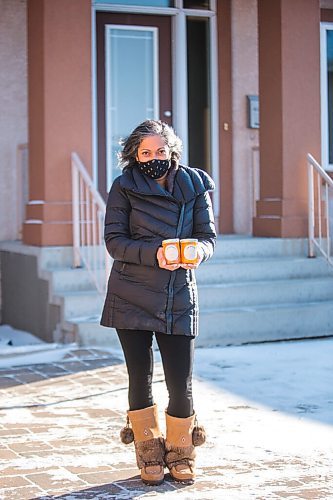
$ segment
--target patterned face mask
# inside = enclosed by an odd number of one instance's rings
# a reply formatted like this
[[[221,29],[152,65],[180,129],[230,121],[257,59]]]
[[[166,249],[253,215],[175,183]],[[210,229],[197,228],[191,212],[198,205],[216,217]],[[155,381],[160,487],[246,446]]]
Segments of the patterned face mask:
[[[164,160],[155,159],[145,162],[137,161],[137,165],[140,171],[153,179],[158,179],[164,176],[166,172],[167,172],[171,165],[170,160]]]

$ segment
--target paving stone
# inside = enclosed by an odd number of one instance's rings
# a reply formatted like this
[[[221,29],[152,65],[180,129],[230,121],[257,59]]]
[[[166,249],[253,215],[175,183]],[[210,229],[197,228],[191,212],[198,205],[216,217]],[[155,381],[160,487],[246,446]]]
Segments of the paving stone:
[[[26,479],[19,475],[11,476],[12,475],[7,476],[1,475],[1,487],[4,488],[17,488],[21,486],[31,485],[31,483]]]
[[[39,500],[44,493],[41,489],[35,486],[30,486],[26,487],[16,487],[13,489],[5,489],[1,490],[3,496],[1,498],[5,500],[30,500],[34,499]]]
[[[31,452],[36,453],[38,452],[53,449],[50,445],[45,442],[39,441],[40,442],[34,441],[29,441],[31,442],[26,442],[10,443],[9,448],[18,453],[27,452]]]
[[[4,429],[0,430],[0,439],[3,439],[4,437],[11,436],[9,437],[19,436],[23,434],[30,434],[29,430],[27,429],[19,428],[14,429]]]
[[[115,484],[108,484],[104,485],[101,485],[97,487],[87,488],[83,488],[79,490],[73,491],[59,490],[52,490],[52,495],[47,495],[39,497],[38,500],[54,500],[55,498],[58,500],[71,500],[76,499],[85,500],[98,499],[113,500],[117,499],[128,500],[131,498],[125,490]]]
[[[92,473],[92,468],[90,467],[86,467],[82,466],[78,467],[72,466],[67,467],[67,468],[71,473],[76,474]],[[112,470],[107,466],[101,466],[99,467],[94,467],[94,472],[96,473],[108,471]]]
[[[127,447],[119,441],[119,432],[126,422],[127,398],[127,368],[107,352],[91,349],[72,349],[68,361],[2,371],[2,378],[16,382],[0,391],[0,426],[1,494],[5,493],[5,500],[46,499],[112,499],[123,500],[155,497],[171,500],[176,496],[181,500],[266,500],[284,498],[289,500],[306,499],[333,499],[333,457],[332,432],[327,425],[327,443],[318,446],[314,442],[311,451],[301,451],[308,446],[304,433],[302,445],[296,441],[293,449],[293,438],[311,413],[304,413],[305,408],[315,410],[311,401],[294,403],[302,414],[302,419],[285,422],[283,411],[274,412],[238,396],[214,388],[214,383],[195,382],[199,412],[205,412],[208,439],[206,445],[198,450],[198,478],[194,485],[182,485],[173,481],[167,472],[164,484],[157,487],[149,487],[142,484],[135,462],[135,454],[133,445]],[[154,378],[154,393],[160,404],[161,427],[165,426],[163,413],[167,396],[161,364],[157,363]],[[280,432],[285,448],[279,446],[279,439],[263,438]]]
[[[61,368],[71,373],[74,373],[79,371],[83,371],[87,368],[83,361],[67,361],[69,362],[59,363],[56,365]]]
[[[52,364],[48,365],[42,365],[39,369],[35,367],[35,371],[36,371],[43,374],[43,375],[48,376],[64,375],[68,373],[68,370],[65,369],[55,364]]]
[[[119,418],[119,413],[116,412],[110,409],[106,409],[88,408],[84,408],[83,411],[87,414],[89,418],[94,418],[98,419],[103,418],[109,420],[117,418]]]
[[[25,468],[21,466],[19,467],[12,466],[6,467],[6,466],[2,469],[1,473],[6,476],[27,476],[30,474],[36,473],[36,467],[25,467]],[[38,468],[38,472],[43,472],[43,473],[48,471],[52,468],[50,467],[45,468],[41,467],[42,468]]]
[[[0,460],[8,460],[16,458],[18,455],[14,452],[12,450],[6,449],[0,449]]]
[[[28,373],[26,374],[19,374],[16,376],[16,380],[23,384],[29,384],[34,382],[38,382],[42,380],[45,380],[46,376],[41,374],[33,373]]]
[[[115,471],[94,471],[94,472],[79,474],[78,472],[78,477],[87,483],[95,485],[109,483],[118,479],[119,477]]]
[[[95,369],[98,367],[106,367],[119,364],[119,360],[116,360],[112,358],[105,358],[107,359],[93,360],[84,360],[84,364],[88,367],[94,369]]]
[[[0,388],[2,389],[6,388],[13,387],[19,384],[19,381],[15,380],[15,378],[1,376],[0,379]]]
[[[76,476],[70,473],[59,468],[52,473],[51,472],[30,474],[27,476],[31,482],[35,483],[42,488],[47,491],[51,488],[53,490],[62,488],[63,489],[66,487],[68,491],[83,487],[87,484]]]

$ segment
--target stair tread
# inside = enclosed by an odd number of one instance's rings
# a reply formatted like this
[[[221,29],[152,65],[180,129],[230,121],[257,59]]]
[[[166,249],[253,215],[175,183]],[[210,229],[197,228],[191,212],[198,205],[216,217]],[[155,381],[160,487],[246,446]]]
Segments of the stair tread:
[[[248,255],[229,257],[213,256],[208,260],[204,262],[205,266],[210,264],[233,263],[237,263],[260,262],[285,261],[299,261],[303,262],[306,261],[313,262],[317,261],[326,262],[325,258],[321,256],[318,256],[314,258],[310,258],[306,255],[287,255],[277,254],[275,255],[260,255],[254,256]],[[75,268],[71,266],[58,266],[53,268],[49,267],[45,270],[56,273],[59,272],[84,272],[89,273],[88,269],[84,267]],[[104,268],[102,267],[98,269],[100,272],[104,272]]]
[[[199,267],[197,272],[200,306],[200,322],[201,334],[198,341],[202,343],[242,343],[250,341],[280,340],[286,338],[295,338],[319,335],[333,331],[333,270],[320,254],[314,259],[308,258],[306,240],[289,239],[259,238],[248,236],[223,235],[218,237],[216,251],[213,257]],[[78,340],[84,342],[111,342],[110,329],[100,327],[101,308],[104,298],[94,287],[86,267],[73,268],[71,259],[58,259],[55,266],[43,268],[50,273],[54,273],[53,280],[54,295],[66,314],[61,328],[77,335]],[[98,271],[101,277],[105,271],[101,267]],[[51,258],[47,262],[52,265]]]
[[[332,282],[332,290],[333,288],[333,283],[332,276],[326,276],[319,277],[315,277],[297,278],[295,277],[287,278],[261,279],[257,280],[228,282],[210,283],[199,283],[197,287],[201,289],[210,288],[219,288],[223,289],[231,287],[247,287],[255,285],[259,286],[268,285],[276,285],[276,286],[292,284],[299,284],[328,283]]]
[[[90,288],[92,289],[64,290],[59,290],[55,291],[54,296],[66,297],[70,297],[81,296],[79,297],[85,296],[89,297],[93,296],[95,297],[99,297],[104,300],[104,296],[100,295],[96,289],[97,288]]]
[[[327,306],[331,305],[333,308],[333,299],[331,300],[320,300],[316,301],[296,302],[268,303],[270,304],[258,304],[245,306],[210,308],[201,309],[200,314],[206,314],[218,312],[245,312],[262,310],[277,309],[294,309],[292,308],[302,309],[312,307]]]
[[[261,310],[284,309],[304,309],[309,307],[330,306],[330,304],[333,308],[333,300],[323,300],[317,301],[299,302],[277,303],[259,304],[244,306],[229,307],[209,308],[201,308],[200,313],[201,314],[223,313],[228,312],[249,312]],[[85,323],[95,323],[100,321],[100,315],[89,315],[85,316],[81,316],[72,318],[66,320],[66,323],[72,324]]]
[[[204,262],[204,265],[215,264],[221,264],[225,263],[229,264],[238,263],[254,263],[261,262],[259,263],[270,262],[268,263],[275,262],[326,262],[323,257],[310,258],[304,255],[296,256],[291,256],[278,255],[274,256],[256,256],[224,257],[213,257],[207,261]]]

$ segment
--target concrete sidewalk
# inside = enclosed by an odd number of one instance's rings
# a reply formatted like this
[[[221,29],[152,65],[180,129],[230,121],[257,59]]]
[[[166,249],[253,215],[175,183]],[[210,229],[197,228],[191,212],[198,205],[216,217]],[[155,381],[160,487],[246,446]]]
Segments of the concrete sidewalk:
[[[293,416],[248,400],[237,394],[223,390],[214,384],[214,380],[195,379],[196,409],[208,431],[208,441],[202,448],[198,448],[198,479],[194,485],[187,486],[174,483],[167,473],[163,486],[147,487],[141,483],[135,463],[133,445],[124,446],[119,439],[119,431],[124,426],[127,406],[127,373],[122,361],[105,350],[73,348],[62,361],[52,363],[22,366],[0,370],[0,459],[1,465],[0,498],[6,500],[45,499],[107,499],[166,498],[211,500],[220,498],[231,499],[333,499],[333,429],[331,425]],[[161,422],[167,398],[161,366],[157,361],[154,376],[154,399],[160,404]],[[221,366],[219,376],[223,377],[228,366]]]

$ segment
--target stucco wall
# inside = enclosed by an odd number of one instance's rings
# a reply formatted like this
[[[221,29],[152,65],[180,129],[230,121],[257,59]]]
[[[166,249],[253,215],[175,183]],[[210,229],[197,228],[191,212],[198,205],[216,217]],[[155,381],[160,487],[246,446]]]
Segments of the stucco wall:
[[[246,95],[258,95],[258,38],[257,15],[257,0],[232,0],[232,78],[233,96],[232,100],[233,110],[233,169],[234,221],[234,232],[241,234],[250,234],[252,230],[252,208],[253,204],[252,189],[252,147],[258,145],[259,135],[257,130],[247,128],[247,104]]]
[[[26,31],[26,0],[0,0],[0,110],[0,174],[1,178],[0,187],[0,241],[16,239],[18,237],[17,230],[17,182],[16,163],[17,145],[27,142],[27,54]]]

